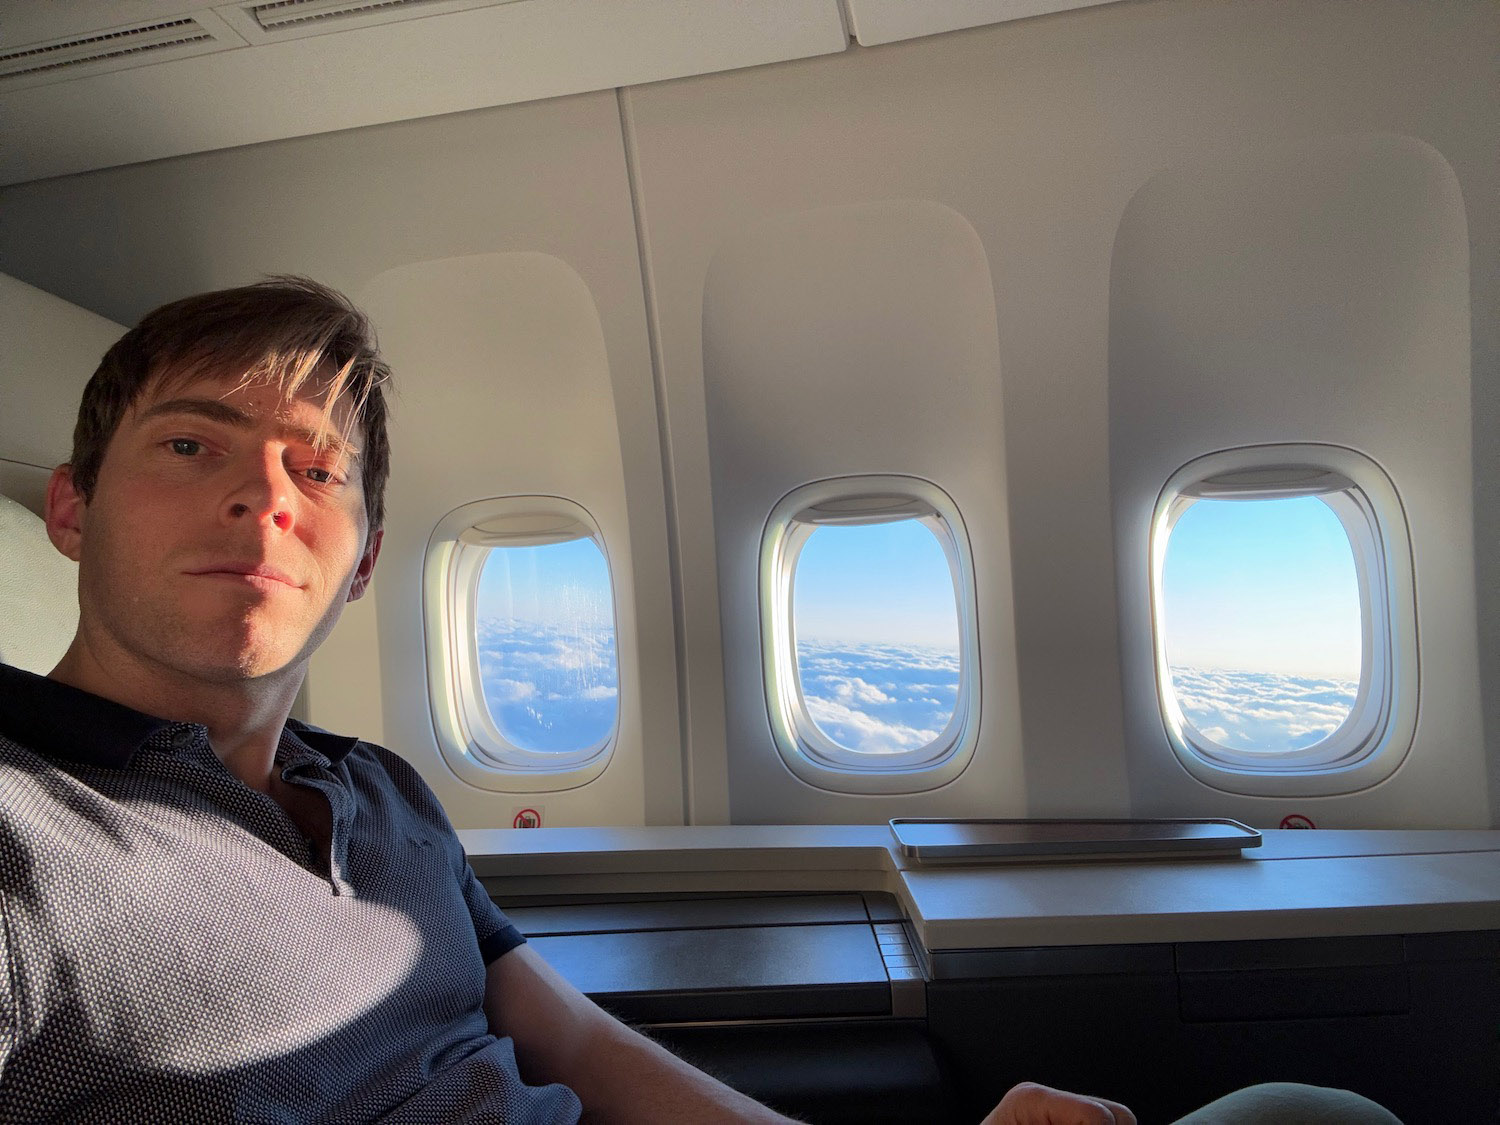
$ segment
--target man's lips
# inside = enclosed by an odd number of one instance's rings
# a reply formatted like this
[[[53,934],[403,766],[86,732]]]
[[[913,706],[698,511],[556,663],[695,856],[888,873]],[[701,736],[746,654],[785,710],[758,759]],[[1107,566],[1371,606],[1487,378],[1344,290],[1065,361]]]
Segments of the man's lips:
[[[252,585],[267,587],[277,584],[300,589],[303,585],[286,572],[268,564],[254,563],[218,563],[207,566],[190,569],[187,573],[198,576],[218,577],[245,582]]]

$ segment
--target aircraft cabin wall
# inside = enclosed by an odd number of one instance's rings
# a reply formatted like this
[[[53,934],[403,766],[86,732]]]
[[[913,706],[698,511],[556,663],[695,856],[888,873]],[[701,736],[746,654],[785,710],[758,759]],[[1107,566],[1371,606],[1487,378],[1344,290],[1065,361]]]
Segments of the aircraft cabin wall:
[[[1100,7],[789,63],[187,156],[0,188],[0,271],[125,324],[166,299],[271,273],[305,273],[346,290],[372,314],[397,377],[390,512],[378,579],[314,660],[304,703],[312,721],[386,742],[417,764],[460,827],[506,825],[530,806],[549,824],[869,822],[893,816],[1230,815],[1264,826],[1297,812],[1330,827],[1485,827],[1500,808],[1494,665],[1500,628],[1495,315],[1497,101],[1489,58],[1498,16],[1490,4],[1152,2]],[[1406,742],[1375,756],[1396,767],[1376,778],[1257,788],[1254,767],[1194,777],[1157,696],[1158,563],[1184,510],[1222,495],[1290,496],[1289,467],[1325,470],[1355,549],[1361,512],[1373,511],[1362,579],[1366,664],[1382,661],[1394,704],[1366,684],[1359,705]],[[894,774],[809,766],[796,759],[798,687],[790,628],[798,550],[828,527],[920,523],[942,547],[966,639],[946,765]],[[559,542],[594,543],[612,584],[617,713],[607,762],[576,753],[552,780],[524,753],[503,774],[452,741],[484,724],[462,704],[463,677],[484,659],[461,627],[484,587],[483,558]],[[67,455],[63,429],[41,458],[8,389],[0,456],[38,465]],[[1251,449],[1180,479],[1178,506],[1163,490],[1200,457]],[[54,384],[69,409],[82,377]]]

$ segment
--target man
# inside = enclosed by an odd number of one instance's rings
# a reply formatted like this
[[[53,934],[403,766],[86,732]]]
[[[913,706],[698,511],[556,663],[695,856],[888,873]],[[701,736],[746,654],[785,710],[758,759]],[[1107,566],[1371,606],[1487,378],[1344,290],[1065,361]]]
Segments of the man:
[[[382,748],[318,731],[287,718],[311,656],[349,602],[365,593],[379,555],[389,457],[384,389],[388,377],[365,319],[338,294],[305,280],[285,278],[182,300],[156,310],[109,350],[83,395],[71,462],[54,471],[47,495],[47,530],[58,550],[79,563],[80,626],[68,652],[47,678],[0,666],[0,888],[6,973],[0,975],[0,1118],[93,1121],[577,1121],[776,1121],[785,1119],[706,1076],[602,1012],[541,961],[480,888],[437,801],[409,765]],[[1011,1091],[990,1122],[1133,1123],[1131,1112],[1115,1103],[1027,1085]]]

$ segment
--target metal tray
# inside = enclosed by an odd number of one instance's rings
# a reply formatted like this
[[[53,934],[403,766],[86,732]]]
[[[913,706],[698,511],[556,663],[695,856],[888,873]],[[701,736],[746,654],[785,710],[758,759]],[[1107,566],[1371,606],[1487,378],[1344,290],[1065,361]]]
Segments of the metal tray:
[[[917,861],[990,860],[1066,856],[1176,858],[1232,854],[1263,843],[1260,832],[1232,819],[993,819],[895,818],[888,822],[904,856]]]

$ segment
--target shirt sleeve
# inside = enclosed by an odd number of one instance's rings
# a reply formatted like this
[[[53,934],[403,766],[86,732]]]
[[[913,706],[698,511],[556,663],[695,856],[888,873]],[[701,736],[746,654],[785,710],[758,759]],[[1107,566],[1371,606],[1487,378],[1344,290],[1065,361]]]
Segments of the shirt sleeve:
[[[462,868],[460,885],[471,914],[482,957],[487,966],[504,954],[524,943],[525,937],[494,903],[475,875],[460,847],[459,851]]]
[[[449,864],[469,912],[481,954],[486,965],[525,942],[524,936],[493,901],[474,873],[456,833],[436,796],[416,771],[401,757],[382,747],[364,743],[375,754],[403,797],[418,817],[428,825],[447,853]]]

